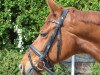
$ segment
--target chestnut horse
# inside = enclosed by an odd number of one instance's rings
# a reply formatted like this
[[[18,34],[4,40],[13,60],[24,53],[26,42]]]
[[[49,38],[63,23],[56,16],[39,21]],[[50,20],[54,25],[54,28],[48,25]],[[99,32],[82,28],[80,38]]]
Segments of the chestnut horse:
[[[100,12],[98,11],[82,11],[75,9],[77,8],[72,7],[62,8],[62,7],[57,5],[53,0],[47,0],[48,4],[48,5],[50,9],[51,10],[49,15],[46,20],[44,25],[40,31],[40,33],[36,40],[31,44],[35,47],[32,48],[36,48],[35,50],[37,50],[42,53],[46,52],[44,50],[47,44],[51,37],[54,32],[57,25],[56,21],[60,19],[62,14],[64,10],[68,10],[68,14],[67,12],[66,15],[64,19],[63,24],[60,29],[61,29],[60,36],[60,42],[61,40],[60,47],[60,51],[59,60],[62,61],[68,58],[73,55],[81,53],[85,53],[89,54],[99,62],[100,62]],[[34,63],[35,68],[36,66],[40,72],[44,70],[45,65],[43,61],[41,60],[40,59],[39,55],[35,53],[34,49],[30,48],[29,48],[27,53],[24,56],[20,64],[20,68],[23,75],[39,75],[39,72],[31,70],[33,69],[32,63],[33,65]],[[50,50],[47,54],[45,58],[51,62],[52,64],[56,64],[58,62],[57,59],[57,46],[58,40],[56,37],[54,41],[52,44],[52,46],[50,46]]]

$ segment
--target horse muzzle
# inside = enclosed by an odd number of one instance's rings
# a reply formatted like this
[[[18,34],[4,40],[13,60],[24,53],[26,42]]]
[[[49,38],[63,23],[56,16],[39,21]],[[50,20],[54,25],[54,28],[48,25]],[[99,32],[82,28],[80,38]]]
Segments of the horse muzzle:
[[[41,75],[38,71],[38,74],[36,70],[32,68],[30,64],[24,67],[21,63],[19,66],[20,72],[21,70],[21,75]]]

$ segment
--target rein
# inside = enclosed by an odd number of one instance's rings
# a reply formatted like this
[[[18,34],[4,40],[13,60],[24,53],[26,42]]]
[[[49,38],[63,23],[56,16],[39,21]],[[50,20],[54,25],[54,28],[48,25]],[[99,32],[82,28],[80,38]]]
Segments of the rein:
[[[56,37],[57,37],[57,42],[58,40],[57,47],[57,61],[60,62],[60,58],[59,57],[60,52],[61,48],[60,50],[61,38],[61,28],[65,19],[65,18],[69,11],[66,9],[65,9],[62,14],[60,20],[56,21],[57,20],[49,20],[49,22],[57,24],[57,25],[54,32],[51,37],[47,44],[46,45],[45,50],[44,48],[44,53],[42,53],[31,44],[29,47],[40,59],[42,61],[45,63],[44,69],[52,75],[56,75],[54,72],[53,68],[53,64],[48,60],[47,59],[46,57],[49,52],[51,47],[54,42]],[[35,66],[34,65],[31,58],[30,53],[28,50],[28,58],[32,67],[32,69],[36,71],[37,72],[40,70]]]

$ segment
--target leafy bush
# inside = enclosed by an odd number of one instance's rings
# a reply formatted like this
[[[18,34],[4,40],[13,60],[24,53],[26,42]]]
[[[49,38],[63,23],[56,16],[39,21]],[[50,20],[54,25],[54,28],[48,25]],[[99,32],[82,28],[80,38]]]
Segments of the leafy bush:
[[[91,68],[92,72],[92,75],[100,75],[100,63],[94,63],[96,64],[92,64],[92,70]]]
[[[15,50],[11,50],[9,51],[5,49],[6,50],[0,51],[0,75],[20,75],[19,69],[18,66],[20,61],[22,57],[22,54],[18,52]]]
[[[67,7],[71,6],[75,7],[80,10],[96,10],[100,11],[100,0],[76,0],[78,1],[74,0],[56,0],[59,2],[57,3],[61,3],[63,6],[67,6]]]
[[[55,74],[58,75],[71,75],[71,72],[67,69],[70,67],[66,65],[66,66],[63,64],[57,64],[54,66]],[[44,75],[50,75],[46,72],[41,73]]]
[[[4,48],[6,45],[6,49],[8,47],[7,45],[11,44],[15,46],[17,46],[18,42],[18,35],[16,30],[16,26],[17,27],[21,29],[22,29],[22,34],[24,46],[26,46],[26,45],[31,43],[33,39],[34,40],[35,39],[38,33],[40,28],[43,24],[44,19],[45,21],[45,16],[47,15],[48,11],[44,11],[47,10],[47,6],[45,1],[43,0],[0,0],[0,48]]]

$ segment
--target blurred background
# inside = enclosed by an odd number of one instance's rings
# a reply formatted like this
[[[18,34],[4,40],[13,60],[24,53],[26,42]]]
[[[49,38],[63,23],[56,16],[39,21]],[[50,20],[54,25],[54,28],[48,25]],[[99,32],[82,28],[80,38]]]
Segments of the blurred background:
[[[40,28],[42,27],[47,16],[49,14],[49,10],[45,0],[0,0],[0,75],[20,75],[20,73],[18,67],[19,63],[21,60],[23,55],[27,49],[30,44],[35,40],[39,33]],[[56,0],[56,1],[58,4],[63,6],[66,7],[72,6],[75,7],[80,10],[91,10],[100,11],[100,0]],[[57,64],[55,67],[57,73],[60,73],[62,75],[69,75],[72,73],[66,68],[70,68],[68,66],[60,65]],[[91,65],[91,75],[100,75],[100,64],[99,64],[95,62],[95,63],[88,64]],[[48,75],[48,74],[44,72],[43,75]]]

